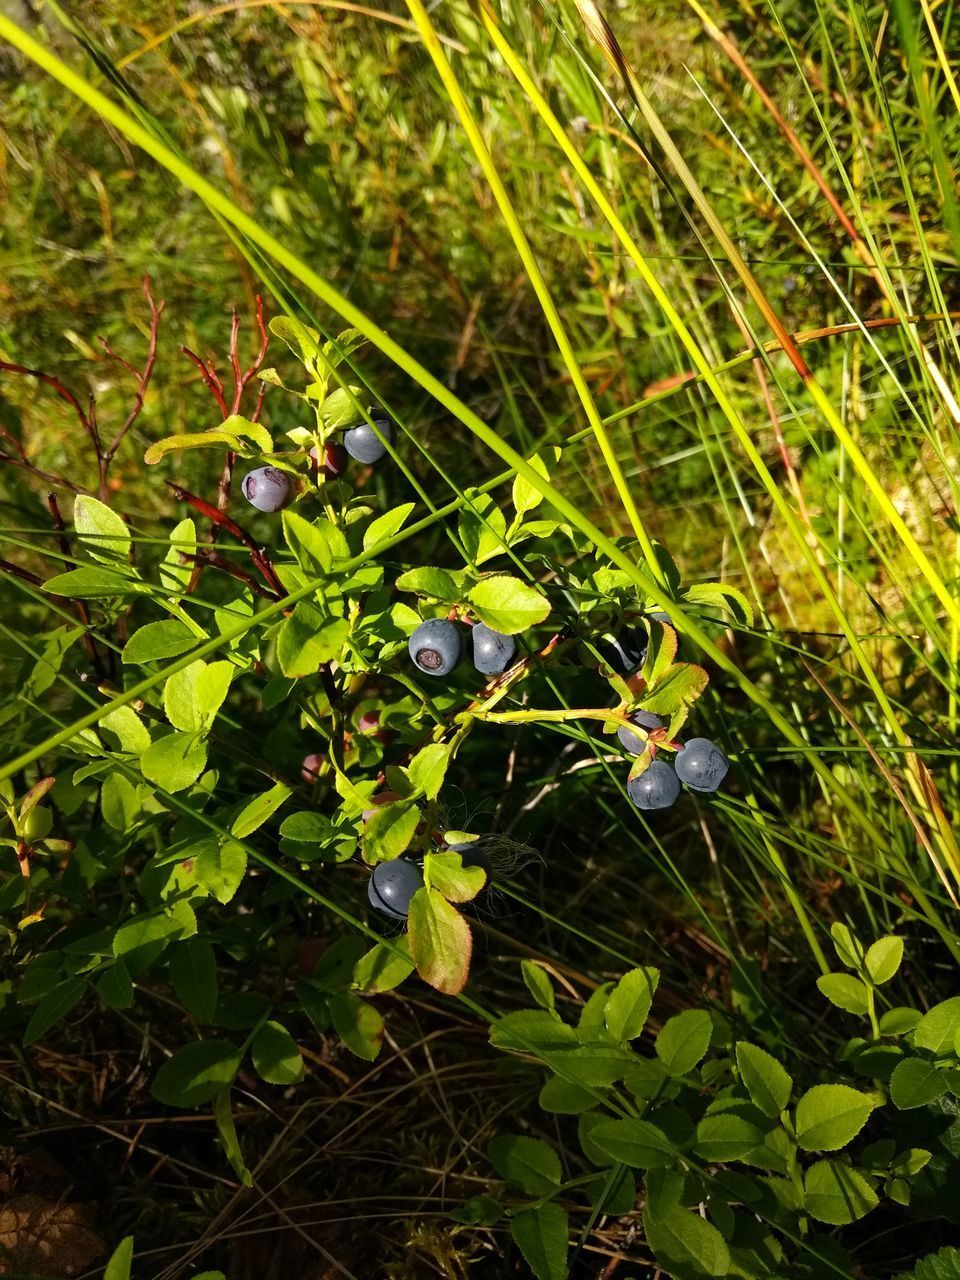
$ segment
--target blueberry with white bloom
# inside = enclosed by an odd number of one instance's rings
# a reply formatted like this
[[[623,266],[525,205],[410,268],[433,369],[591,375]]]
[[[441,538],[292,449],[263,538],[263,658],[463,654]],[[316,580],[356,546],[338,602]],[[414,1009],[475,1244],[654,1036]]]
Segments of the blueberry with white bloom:
[[[411,901],[416,892],[425,885],[422,870],[413,863],[403,858],[398,858],[391,861],[379,863],[374,869],[368,881],[368,901],[377,911],[394,920],[406,920]]]
[[[712,792],[717,790],[726,776],[729,766],[727,759],[719,747],[709,739],[700,737],[691,739],[681,748],[676,757],[676,772],[681,781],[692,790],[700,792]]]
[[[258,510],[264,512],[275,512],[288,505],[293,496],[293,482],[288,474],[275,467],[268,465],[251,471],[244,477],[241,487],[244,496],[248,502]]]
[[[462,644],[460,629],[453,623],[442,619],[430,619],[420,624],[413,633],[408,643],[410,656],[420,671],[433,676],[443,676],[449,674],[455,667],[461,658]]]
[[[680,793],[680,782],[673,767],[666,760],[655,759],[644,773],[628,782],[627,789],[629,797],[636,807],[642,810],[655,810],[667,808],[674,804]]]
[[[499,675],[510,665],[516,654],[516,643],[513,636],[500,633],[482,623],[477,623],[470,630],[470,648],[473,665],[481,673],[487,675]]]
[[[366,421],[344,432],[343,445],[349,455],[356,461],[367,464],[373,464],[380,460],[387,452],[385,441],[392,441],[392,429],[390,420],[381,414],[372,418],[377,430]]]
[[[629,726],[623,725],[618,729],[617,736],[624,749],[634,755],[642,754],[647,745],[647,738],[634,732]],[[663,720],[658,716],[651,712],[641,710],[633,713],[630,718],[632,723],[649,732],[663,727]]]

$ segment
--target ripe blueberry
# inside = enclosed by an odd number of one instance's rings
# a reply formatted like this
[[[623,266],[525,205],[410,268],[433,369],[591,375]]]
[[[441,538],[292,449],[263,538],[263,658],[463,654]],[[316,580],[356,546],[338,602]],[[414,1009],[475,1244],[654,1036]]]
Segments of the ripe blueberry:
[[[628,782],[628,794],[633,803],[641,810],[653,810],[669,808],[680,795],[680,783],[672,766],[664,760],[658,759],[653,761],[644,773]]]
[[[481,623],[477,623],[470,630],[470,650],[473,666],[484,675],[499,675],[510,665],[516,653],[516,642],[512,636],[502,634]]]
[[[258,510],[265,512],[275,512],[288,505],[293,495],[293,484],[289,475],[273,466],[264,466],[248,473],[244,478],[241,486],[244,497]]]
[[[369,424],[364,422],[355,427],[344,432],[343,445],[349,455],[358,462],[372,464],[380,460],[387,452],[384,441],[392,441],[392,430],[390,420],[383,416],[374,416],[373,420],[380,434]]]
[[[691,739],[681,748],[676,757],[676,772],[681,782],[691,789],[700,792],[712,792],[718,789],[727,773],[729,767],[727,759],[718,746],[709,739],[700,737]]]
[[[443,676],[449,674],[457,664],[461,655],[462,643],[460,631],[454,623],[440,619],[430,619],[420,624],[409,639],[408,648],[411,658],[421,672],[435,676]]]
[[[340,444],[329,442],[324,445],[323,461],[320,462],[317,446],[313,446],[310,452],[310,457],[314,464],[327,480],[337,479],[346,469],[349,459],[346,449]]]
[[[647,650],[647,637],[642,628],[626,628],[615,637],[602,640],[596,643],[595,647],[605,663],[619,675],[629,674],[642,665],[646,658]]]
[[[324,761],[324,756],[319,753],[312,753],[303,758],[301,769],[301,776],[306,783],[311,784],[318,781],[319,771]]]
[[[646,738],[633,732],[628,726],[624,725],[618,729],[617,736],[623,748],[633,755],[642,754],[647,744]],[[630,718],[633,723],[648,731],[661,728],[664,724],[660,717],[651,712],[641,710],[633,713]]]
[[[53,815],[47,807],[37,805],[29,811],[24,820],[22,831],[23,836],[27,841],[43,839],[51,831],[53,823]]]
[[[374,869],[368,881],[368,900],[375,909],[392,919],[399,920],[406,919],[413,896],[424,884],[423,872],[415,864],[401,857],[391,861],[379,863]]]

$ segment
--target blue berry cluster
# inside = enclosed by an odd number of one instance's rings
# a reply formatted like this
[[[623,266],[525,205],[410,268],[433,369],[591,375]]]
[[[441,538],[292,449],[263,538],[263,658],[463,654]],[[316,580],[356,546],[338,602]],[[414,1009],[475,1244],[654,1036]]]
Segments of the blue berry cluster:
[[[679,748],[673,764],[660,757],[654,758],[643,773],[629,780],[627,786],[628,795],[636,807],[645,811],[669,808],[679,797],[682,784],[692,791],[707,793],[717,791],[728,772],[729,763],[722,750],[709,738],[695,736]],[[641,670],[647,654],[646,634],[639,629],[633,629],[600,643],[597,648],[606,663],[619,675],[630,678]],[[652,711],[638,710],[630,716],[632,724],[644,732],[638,733],[629,725],[620,726],[617,735],[621,746],[631,755],[638,756],[648,749],[648,734],[664,728],[664,721]],[[664,613],[651,613],[649,619],[670,624],[670,618]]]
[[[383,458],[393,437],[393,423],[384,410],[375,408],[371,413],[371,423],[363,422],[342,432],[342,443],[327,440],[321,452],[316,445],[310,451],[311,464],[329,480],[338,479],[346,469],[349,459],[371,466]],[[271,513],[284,509],[295,497],[297,488],[296,479],[290,474],[270,464],[249,471],[242,481],[241,490],[247,501],[259,511]]]
[[[423,674],[440,677],[450,674],[461,660],[465,648],[475,669],[483,675],[492,676],[502,674],[511,663],[516,655],[516,642],[512,636],[499,633],[482,623],[475,623],[464,637],[464,628],[454,622],[443,619],[430,619],[423,622],[415,629],[408,642],[408,650],[415,667]]]

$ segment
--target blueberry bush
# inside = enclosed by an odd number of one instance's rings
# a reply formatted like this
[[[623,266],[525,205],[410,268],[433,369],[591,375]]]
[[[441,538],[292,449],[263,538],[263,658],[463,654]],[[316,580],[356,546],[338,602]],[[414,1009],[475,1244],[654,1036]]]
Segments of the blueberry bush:
[[[535,7],[410,0],[399,10],[252,0],[173,13],[169,5],[34,6],[0,5],[0,967],[0,1271],[117,1280],[313,1275],[565,1279],[950,1280],[960,1276],[960,996],[960,755],[958,212],[956,24],[950,4],[700,4]]]

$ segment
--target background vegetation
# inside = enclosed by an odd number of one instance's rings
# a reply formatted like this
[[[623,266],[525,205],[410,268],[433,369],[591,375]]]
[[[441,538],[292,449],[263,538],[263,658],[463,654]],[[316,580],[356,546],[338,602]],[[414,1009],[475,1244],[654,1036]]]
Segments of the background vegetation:
[[[733,624],[712,609],[686,610],[724,655],[690,727],[719,740],[734,763],[727,793],[643,821],[604,762],[610,744],[565,726],[481,729],[448,781],[452,824],[507,835],[527,848],[476,922],[471,997],[496,1013],[528,1003],[517,960],[542,961],[571,1013],[595,986],[641,963],[663,970],[656,1012],[732,1007],[813,1080],[851,1032],[843,1011],[826,1012],[814,980],[832,963],[831,923],[905,937],[908,953],[889,1003],[925,1008],[956,992],[959,782],[957,465],[960,92],[956,6],[943,2],[624,3],[606,13],[619,46],[573,4],[501,7],[499,49],[482,12],[452,0],[430,14],[463,95],[460,112],[423,39],[430,22],[413,8],[253,0],[199,7],[107,4],[2,9],[107,93],[128,98],[191,166],[367,315],[520,453],[564,444],[553,484],[609,536],[632,537],[629,502],[690,583],[722,578],[750,599],[756,625]],[[164,1056],[190,1038],[189,1017],[164,981],[141,983],[131,1010],[82,1005],[43,1043],[19,1047],[30,1009],[14,996],[23,966],[57,945],[90,904],[116,913],[127,889],[95,871],[104,830],[96,805],[53,794],[59,830],[78,850],[47,917],[25,928],[10,896],[2,1102],[8,1154],[0,1236],[25,1274],[80,1274],[130,1231],[141,1275],[171,1277],[218,1265],[232,1275],[528,1275],[505,1229],[457,1226],[449,1209],[498,1183],[484,1149],[504,1126],[572,1147],[564,1122],[537,1109],[542,1072],[490,1050],[486,1022],[419,985],[381,997],[387,1037],[379,1060],[363,1064],[330,1035],[296,1025],[308,1078],[290,1091],[242,1075],[235,1117],[255,1188],[245,1189],[226,1163],[210,1117],[159,1108],[148,1087]],[[147,469],[142,454],[158,437],[217,426],[220,417],[183,345],[225,367],[232,310],[241,314],[243,351],[253,355],[255,295],[292,289],[328,333],[342,325],[288,273],[279,278],[187,188],[12,47],[0,43],[0,361],[45,371],[96,407],[107,438],[125,421],[137,382],[97,341],[141,368],[151,331],[142,278],[166,304],[150,392],[110,471],[109,500],[149,548],[182,515],[165,478],[215,501],[221,459],[190,451]],[[45,493],[98,489],[96,459],[70,405],[31,378],[0,372],[3,561],[44,578],[62,569]],[[410,474],[384,467],[363,482],[385,502],[447,501],[498,473],[492,452],[402,368],[370,349],[361,367],[405,429],[399,451]],[[260,872],[221,913],[224,987],[292,1001],[292,982],[343,927]],[[0,579],[3,758],[12,758],[82,709],[71,689],[83,660],[72,652],[61,680],[40,689],[16,635],[38,647],[61,620],[11,572]],[[894,1275],[935,1245],[957,1243],[956,1220],[921,1226],[907,1208],[845,1242],[861,1275]],[[636,1213],[589,1220],[572,1276],[654,1275]],[[317,743],[294,714],[246,747],[286,776]],[[38,1257],[9,1209],[70,1214],[72,1256]],[[604,692],[593,671],[570,664],[547,695],[585,706]],[[525,235],[570,346],[565,359],[516,239]],[[314,882],[356,911],[363,880],[321,867]],[[613,223],[547,127],[551,112],[595,179]],[[271,392],[263,416],[276,435],[304,421],[299,406]],[[517,226],[506,220],[463,117],[489,151]],[[559,541],[527,560],[540,578],[571,565]],[[445,555],[443,533],[423,533],[415,554],[427,565]],[[608,423],[609,450],[587,431],[590,398]],[[294,372],[277,343],[266,363]],[[240,800],[250,781],[224,773]],[[252,701],[235,727],[257,725]]]

